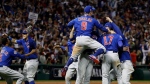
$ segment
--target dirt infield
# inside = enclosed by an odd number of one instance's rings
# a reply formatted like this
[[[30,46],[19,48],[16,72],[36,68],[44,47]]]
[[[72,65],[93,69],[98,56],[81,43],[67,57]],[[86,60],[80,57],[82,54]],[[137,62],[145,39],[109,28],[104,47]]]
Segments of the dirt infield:
[[[65,84],[65,82],[64,81],[54,80],[52,81],[36,81],[36,84]],[[131,81],[131,84],[150,84],[150,81]],[[101,81],[91,81],[90,84],[101,84]],[[6,82],[4,81],[0,81],[0,84],[6,84]],[[110,84],[117,84],[117,82],[115,81]],[[70,83],[75,84],[75,82],[73,81]],[[16,82],[12,83],[15,84],[15,83]]]

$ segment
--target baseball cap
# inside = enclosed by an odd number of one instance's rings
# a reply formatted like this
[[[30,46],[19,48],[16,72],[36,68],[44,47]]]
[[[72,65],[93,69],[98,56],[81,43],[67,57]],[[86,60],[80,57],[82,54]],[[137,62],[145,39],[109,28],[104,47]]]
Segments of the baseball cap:
[[[89,5],[85,7],[84,10],[85,13],[90,13],[90,12],[95,10],[95,8]]]
[[[23,29],[22,34],[27,34],[28,33],[25,29],[24,31]]]
[[[108,28],[112,29],[112,26],[110,22],[107,22],[105,25],[105,27],[110,27]]]

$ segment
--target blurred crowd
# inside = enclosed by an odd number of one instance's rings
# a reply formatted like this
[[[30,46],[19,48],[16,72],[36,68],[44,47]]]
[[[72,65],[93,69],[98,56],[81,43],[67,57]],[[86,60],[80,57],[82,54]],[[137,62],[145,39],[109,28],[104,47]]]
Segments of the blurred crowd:
[[[0,0],[0,37],[1,37],[3,33],[8,33],[14,38],[18,39],[22,38],[22,37],[21,33],[24,28],[26,28],[28,23],[29,23],[33,26],[33,30],[31,34],[29,35],[36,40],[37,48],[38,52],[37,53],[39,57],[39,60],[41,64],[64,64],[66,61],[68,56],[67,43],[69,35],[70,30],[66,26],[69,21],[84,14],[83,10],[86,5],[91,5],[95,7],[96,9],[94,17],[102,24],[106,22],[104,17],[107,16],[111,17],[116,24],[118,25],[129,42],[132,61],[134,65],[150,65],[150,4],[150,0]],[[22,46],[17,45],[19,44],[15,44],[11,47],[14,47],[18,52],[23,53],[23,51]],[[31,13],[32,12],[38,14],[38,18],[37,19],[33,19],[29,18],[29,13]],[[13,62],[15,63],[24,63],[24,60],[17,59],[19,60],[15,61]],[[35,18],[34,16],[31,17]]]

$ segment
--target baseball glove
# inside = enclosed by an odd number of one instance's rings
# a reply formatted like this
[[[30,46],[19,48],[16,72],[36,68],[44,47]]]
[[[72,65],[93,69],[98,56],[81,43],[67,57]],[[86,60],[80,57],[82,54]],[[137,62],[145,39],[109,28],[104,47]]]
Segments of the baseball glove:
[[[65,68],[63,68],[61,72],[62,72],[61,75],[63,77],[65,77],[67,70],[66,66]]]
[[[27,32],[30,33],[31,33],[32,29],[32,26],[30,24],[26,29]]]

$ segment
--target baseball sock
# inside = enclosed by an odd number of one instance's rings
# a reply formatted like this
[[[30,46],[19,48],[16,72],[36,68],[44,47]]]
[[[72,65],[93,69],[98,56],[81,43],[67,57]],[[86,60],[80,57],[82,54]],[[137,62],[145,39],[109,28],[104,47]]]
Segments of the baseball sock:
[[[104,53],[104,50],[102,49],[98,49],[93,55],[97,57],[99,55]]]
[[[29,84],[29,82],[27,81],[25,81],[25,84]]]
[[[29,84],[35,84],[35,82],[34,81],[30,81]]]
[[[74,63],[74,59],[71,57],[70,57],[67,62],[65,66],[67,66],[68,67],[73,61]]]

